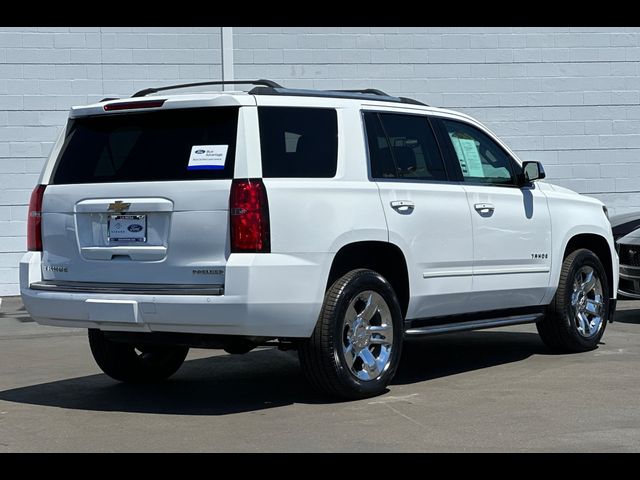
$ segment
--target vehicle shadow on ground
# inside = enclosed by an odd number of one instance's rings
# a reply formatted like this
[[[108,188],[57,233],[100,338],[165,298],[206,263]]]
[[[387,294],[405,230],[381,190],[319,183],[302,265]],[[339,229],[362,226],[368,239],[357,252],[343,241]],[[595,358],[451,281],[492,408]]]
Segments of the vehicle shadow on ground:
[[[178,373],[167,382],[153,385],[127,385],[115,382],[105,375],[93,375],[12,389],[0,392],[0,400],[70,409],[184,415],[221,415],[279,407],[296,403],[317,404],[334,403],[331,399],[316,394],[306,382],[295,353],[263,348],[244,355],[223,355],[187,361]],[[485,331],[430,338],[406,343],[398,372],[392,384],[405,385],[523,360],[534,354],[548,354],[537,334],[525,332],[491,332]]]
[[[4,305],[0,311],[0,319],[6,318],[19,321],[24,323],[33,321],[22,304],[14,301],[5,301]]]
[[[620,322],[618,323],[635,324],[640,324],[640,310],[636,309],[628,309],[626,310],[619,310],[615,313],[614,320],[614,324]],[[620,303],[624,305],[621,301]]]

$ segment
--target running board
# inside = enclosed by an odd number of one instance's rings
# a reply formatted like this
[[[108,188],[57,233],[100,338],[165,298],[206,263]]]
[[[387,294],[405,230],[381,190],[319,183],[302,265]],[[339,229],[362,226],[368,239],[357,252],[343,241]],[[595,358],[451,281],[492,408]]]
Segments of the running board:
[[[421,336],[442,334],[456,332],[485,329],[492,328],[515,325],[535,323],[544,317],[544,313],[534,313],[532,314],[517,315],[498,318],[494,318],[479,320],[456,322],[444,324],[432,325],[415,328],[410,328],[404,332],[406,336]]]

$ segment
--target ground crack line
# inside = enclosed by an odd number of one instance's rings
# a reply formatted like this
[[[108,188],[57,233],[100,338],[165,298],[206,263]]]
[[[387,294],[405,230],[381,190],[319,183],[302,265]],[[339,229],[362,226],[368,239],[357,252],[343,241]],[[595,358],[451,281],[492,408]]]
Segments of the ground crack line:
[[[424,425],[418,421],[407,415],[401,412],[390,405],[386,403],[385,403],[381,405],[383,405],[388,408],[393,412],[409,421],[414,424],[422,428],[426,429],[427,427],[428,426]]]

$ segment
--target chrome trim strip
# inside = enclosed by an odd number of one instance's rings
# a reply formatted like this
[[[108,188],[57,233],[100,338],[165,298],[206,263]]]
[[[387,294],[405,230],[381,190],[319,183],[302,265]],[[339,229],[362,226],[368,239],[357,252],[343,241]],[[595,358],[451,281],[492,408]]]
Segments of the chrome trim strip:
[[[162,260],[167,254],[167,247],[163,246],[150,246],[143,244],[138,245],[120,246],[85,247],[81,247],[81,255],[85,258],[91,260],[110,261],[115,256],[121,255],[128,256],[135,261],[153,261]]]
[[[473,270],[473,275],[490,275],[513,274],[541,273],[548,273],[550,270],[550,268],[546,266],[535,266],[531,267],[503,268],[478,268]]]
[[[134,213],[139,212],[143,213],[152,212],[172,212],[174,205],[172,201],[166,198],[158,197],[157,198],[151,197],[122,197],[120,198],[109,198],[87,199],[77,202],[74,207],[75,213],[97,213],[106,215],[115,212],[112,210],[108,210],[109,205],[115,202],[120,201],[123,205],[127,203],[131,205],[126,209],[128,213],[132,212]]]
[[[471,270],[459,270],[441,271],[437,271],[423,272],[423,278],[428,278],[451,277],[470,276],[473,274]]]
[[[630,293],[619,289],[618,292],[618,294],[627,297],[640,300],[640,294],[634,293]]]
[[[430,272],[423,272],[423,278],[455,277],[478,275],[478,276],[485,275],[519,274],[538,273],[548,273],[551,268],[544,266],[534,266],[532,267],[504,268],[499,267],[495,268],[481,268],[470,270],[428,271]]]
[[[620,264],[620,267],[625,269],[638,271],[640,275],[640,266],[633,266],[625,264]]]
[[[121,294],[169,295],[194,295],[217,296],[224,294],[224,285],[181,285],[110,283],[86,282],[54,281],[42,281],[30,284],[30,288],[34,290],[60,292],[78,293]]]
[[[628,275],[624,273],[620,272],[619,273],[619,277],[622,278],[632,280],[640,280],[640,272],[636,275]]]
[[[407,329],[405,334],[411,336],[422,336],[473,330],[477,330],[505,326],[534,323],[542,319],[544,315],[540,312],[535,314],[531,314],[511,316],[500,318],[453,323],[441,325],[437,325]]]

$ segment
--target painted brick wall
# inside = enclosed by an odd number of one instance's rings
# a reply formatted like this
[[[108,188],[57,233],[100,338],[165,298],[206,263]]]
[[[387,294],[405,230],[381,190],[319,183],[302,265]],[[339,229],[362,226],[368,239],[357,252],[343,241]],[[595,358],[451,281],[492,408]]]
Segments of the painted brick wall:
[[[550,181],[602,199],[614,213],[640,210],[640,28],[376,28],[372,27],[296,28],[284,27],[256,28],[234,28],[236,78],[270,78],[292,87],[331,88],[378,88],[393,94],[415,97],[427,103],[461,110],[478,118],[506,140],[522,158],[544,161]],[[69,107],[108,96],[126,95],[149,85],[220,78],[220,49],[219,28],[0,28],[0,295],[17,293],[17,262],[25,248],[24,221],[29,194]]]
[[[108,96],[125,96],[148,86],[220,78],[220,31],[219,27],[199,28],[129,28],[125,27],[97,28],[10,28],[0,27],[0,296],[18,293],[18,262],[26,248],[26,212],[30,193],[71,106],[96,101]]]
[[[306,88],[378,88],[392,94],[413,97],[432,105],[455,109],[473,115],[502,137],[523,159],[542,160],[550,181],[601,198],[615,214],[640,209],[640,28],[366,28],[235,28],[235,77],[271,78],[287,86]]]

